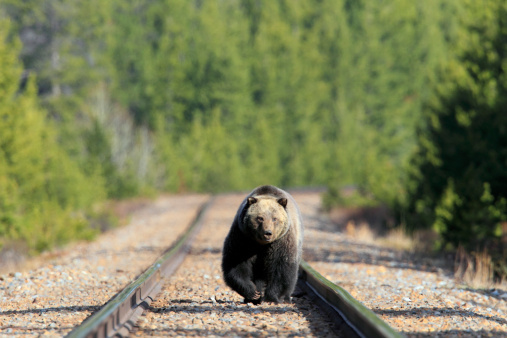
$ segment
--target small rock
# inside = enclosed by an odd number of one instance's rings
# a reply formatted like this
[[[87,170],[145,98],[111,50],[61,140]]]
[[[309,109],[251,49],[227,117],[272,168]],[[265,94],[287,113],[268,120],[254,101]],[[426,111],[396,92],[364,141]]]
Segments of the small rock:
[[[263,329],[267,331],[271,331],[275,332],[277,331],[277,327],[269,324],[263,324],[262,326],[262,330]]]

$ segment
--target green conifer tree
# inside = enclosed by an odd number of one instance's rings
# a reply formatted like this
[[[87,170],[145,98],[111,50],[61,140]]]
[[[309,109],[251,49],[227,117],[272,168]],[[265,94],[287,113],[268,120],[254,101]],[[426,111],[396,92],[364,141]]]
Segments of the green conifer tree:
[[[434,82],[435,93],[427,105],[425,119],[427,126],[420,129],[418,150],[413,157],[413,168],[409,203],[407,214],[411,224],[414,228],[431,226],[443,235],[441,246],[449,245],[455,247],[461,244],[472,251],[479,246],[487,246],[494,251],[500,244],[499,240],[501,233],[500,223],[507,221],[507,178],[505,168],[507,161],[507,117],[505,110],[507,91],[507,78],[504,65],[507,61],[505,41],[507,37],[507,6],[503,1],[489,0],[479,3],[465,0],[459,18],[461,24],[452,41],[453,57],[446,60]]]
[[[10,28],[8,22],[0,20],[0,130],[0,183],[6,190],[2,192],[0,199],[0,237],[4,240],[16,238],[26,241],[31,249],[39,251],[63,242],[71,238],[88,237],[93,233],[83,221],[83,214],[77,217],[78,211],[84,211],[93,203],[104,198],[101,182],[83,175],[76,163],[72,162],[56,141],[54,129],[45,119],[45,112],[40,108],[34,77],[29,77],[24,86],[20,88],[20,81],[23,70],[17,56],[20,50],[19,40],[8,38]]]

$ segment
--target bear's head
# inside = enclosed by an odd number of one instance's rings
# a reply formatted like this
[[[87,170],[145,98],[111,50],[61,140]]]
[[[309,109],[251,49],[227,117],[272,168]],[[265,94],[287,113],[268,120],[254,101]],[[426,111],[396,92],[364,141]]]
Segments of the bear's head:
[[[241,230],[260,244],[265,245],[273,242],[283,237],[288,232],[289,228],[288,215],[286,210],[287,202],[287,198],[278,198],[270,196],[257,196],[248,198],[245,207],[246,210],[241,223]]]

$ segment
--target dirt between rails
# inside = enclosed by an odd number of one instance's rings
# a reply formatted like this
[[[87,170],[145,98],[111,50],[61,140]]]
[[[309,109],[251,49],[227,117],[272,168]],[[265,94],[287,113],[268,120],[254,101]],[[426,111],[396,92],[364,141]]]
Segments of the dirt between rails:
[[[488,337],[507,337],[507,290],[472,290],[455,282],[448,267],[440,261],[401,250],[372,239],[364,240],[359,236],[348,236],[346,229],[332,222],[320,209],[320,193],[300,191],[292,193],[302,210],[305,223],[304,259],[328,279],[344,288],[389,324],[409,337]],[[140,272],[149,266],[180,232],[191,221],[199,205],[206,200],[206,195],[163,197],[137,211],[128,225],[105,234],[95,242],[76,245],[40,260],[37,265],[0,275],[0,336],[62,336],[96,310]],[[220,269],[221,247],[236,210],[245,194],[233,194],[218,197],[206,217],[205,223],[189,255],[176,274],[167,280],[162,291],[138,322],[131,336],[335,336],[331,326],[313,305],[303,297],[295,298],[293,304],[263,304],[256,306],[242,304],[242,298],[225,286]],[[154,229],[149,238],[139,238],[139,229]],[[160,236],[155,229],[164,231]]]
[[[205,218],[203,226],[194,243],[189,254],[174,275],[167,280],[161,293],[139,320],[132,335],[137,337],[194,336],[266,336],[319,337],[334,336],[340,332],[335,331],[330,321],[306,297],[294,297],[292,304],[283,304],[263,303],[257,306],[243,303],[243,298],[224,285],[220,266],[222,246],[238,207],[245,195],[226,195],[218,198]],[[309,198],[318,198],[318,194]]]

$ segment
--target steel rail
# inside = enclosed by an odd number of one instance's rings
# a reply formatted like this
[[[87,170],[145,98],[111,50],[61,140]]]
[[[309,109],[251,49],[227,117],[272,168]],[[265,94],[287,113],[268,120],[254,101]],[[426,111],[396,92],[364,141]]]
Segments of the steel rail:
[[[215,198],[213,197],[201,206],[191,225],[175,244],[150,267],[128,286],[109,301],[98,311],[89,317],[66,336],[71,338],[92,337],[96,338],[128,336],[138,318],[149,306],[161,289],[163,280],[172,274],[182,262],[190,247],[191,242],[202,226],[204,217]],[[351,296],[348,292],[323,277],[306,262],[302,260],[299,271],[298,287],[305,292],[313,302],[320,306],[333,322],[342,336],[375,337],[395,338],[403,336],[377,317],[373,312]]]
[[[153,300],[160,291],[162,286],[162,282],[164,278],[170,276],[182,262],[190,247],[191,241],[199,231],[202,225],[205,214],[214,200],[213,196],[205,203],[200,208],[189,228],[172,247],[151,266],[134,281],[109,301],[98,311],[89,317],[67,335],[67,337],[72,338],[91,337],[98,338],[118,336],[122,337],[127,336],[132,329],[137,319]]]
[[[302,260],[300,267],[298,283],[298,287],[309,294],[310,298],[325,311],[341,332],[352,330],[358,337],[374,337],[397,338],[403,336],[378,317],[369,309],[353,297],[344,289],[332,283],[315,270],[306,262]],[[353,336],[349,332],[346,336]]]

